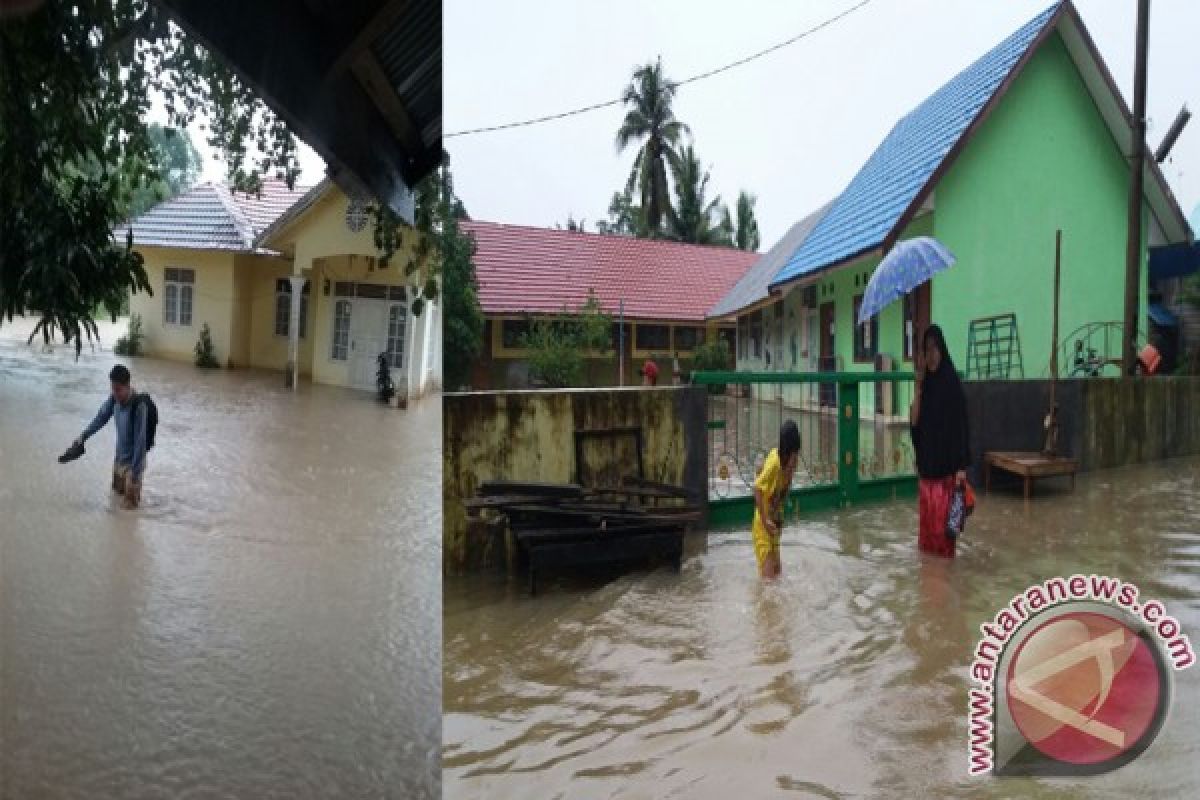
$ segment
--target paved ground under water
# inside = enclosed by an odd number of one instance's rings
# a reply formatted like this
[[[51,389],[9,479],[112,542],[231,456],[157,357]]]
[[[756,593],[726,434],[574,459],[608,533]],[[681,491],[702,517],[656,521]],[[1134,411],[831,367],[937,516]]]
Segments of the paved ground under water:
[[[1069,780],[968,778],[966,737],[970,658],[980,635],[978,627],[1027,586],[1059,574],[1098,572],[1138,584],[1143,599],[1158,598],[1200,644],[1200,458],[1081,475],[1076,493],[1040,488],[1027,512],[1017,492],[982,497],[956,561],[927,560],[916,554],[916,500],[789,520],[783,537],[783,580],[765,587],[756,577],[748,531],[709,534],[696,540],[679,576],[668,569],[629,575],[608,582],[573,576],[529,599],[522,582],[474,576],[446,581],[444,604],[444,785],[447,798],[528,798],[575,798],[960,797],[1200,797],[1200,666],[1175,674],[1175,699],[1164,730],[1142,758],[1110,775]]]
[[[82,460],[60,467],[54,460],[93,415],[105,396],[112,354],[59,347],[51,354],[8,339],[0,341],[0,798],[432,798],[440,796],[440,402],[436,397],[407,412],[379,406],[366,394],[320,386],[285,392],[279,373],[199,371],[189,365],[131,359],[135,385],[152,392],[161,411],[158,444],[149,457],[142,511],[121,511],[108,486],[114,437],[111,426],[92,439]]]

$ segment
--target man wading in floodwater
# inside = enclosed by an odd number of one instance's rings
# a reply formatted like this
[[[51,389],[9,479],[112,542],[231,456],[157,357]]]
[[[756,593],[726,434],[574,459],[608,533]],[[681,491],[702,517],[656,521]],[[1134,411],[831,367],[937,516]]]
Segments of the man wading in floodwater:
[[[149,395],[138,393],[132,389],[130,372],[124,365],[115,365],[110,373],[111,392],[93,420],[58,461],[64,463],[83,455],[85,441],[113,419],[117,434],[112,483],[113,491],[123,496],[123,508],[133,509],[139,505],[147,450],[153,446],[154,431],[157,421],[157,411]]]

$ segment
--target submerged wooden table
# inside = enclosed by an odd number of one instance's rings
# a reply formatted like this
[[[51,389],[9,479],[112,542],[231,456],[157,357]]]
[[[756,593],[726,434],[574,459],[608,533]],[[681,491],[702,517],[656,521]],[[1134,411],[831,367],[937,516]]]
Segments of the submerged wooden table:
[[[1025,500],[1030,499],[1032,482],[1036,478],[1064,475],[1071,476],[1071,489],[1075,489],[1075,475],[1078,469],[1078,461],[1074,459],[1047,456],[1039,452],[1027,451],[990,451],[984,453],[985,475],[985,492],[990,491],[991,471],[993,467],[1018,475],[1023,479]]]

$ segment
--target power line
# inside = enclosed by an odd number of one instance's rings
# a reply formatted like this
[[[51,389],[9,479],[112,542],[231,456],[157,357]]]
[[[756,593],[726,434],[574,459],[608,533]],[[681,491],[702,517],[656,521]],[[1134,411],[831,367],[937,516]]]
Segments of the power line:
[[[829,26],[869,4],[874,0],[861,0],[857,4],[822,22],[790,38],[740,59],[670,84],[671,88],[687,85],[706,79],[744,65],[791,45]],[[579,115],[623,103],[621,97],[554,114],[508,123],[463,130],[444,134],[443,138],[459,137],[534,125]]]

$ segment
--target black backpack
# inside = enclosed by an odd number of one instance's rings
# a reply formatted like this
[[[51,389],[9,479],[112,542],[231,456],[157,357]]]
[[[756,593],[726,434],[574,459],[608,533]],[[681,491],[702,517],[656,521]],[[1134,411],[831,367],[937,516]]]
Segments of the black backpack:
[[[156,405],[150,395],[142,393],[135,394],[135,405],[134,410],[136,414],[137,404],[144,403],[147,408],[146,435],[146,447],[147,451],[151,450],[155,444],[155,438],[158,421],[158,410]]]

